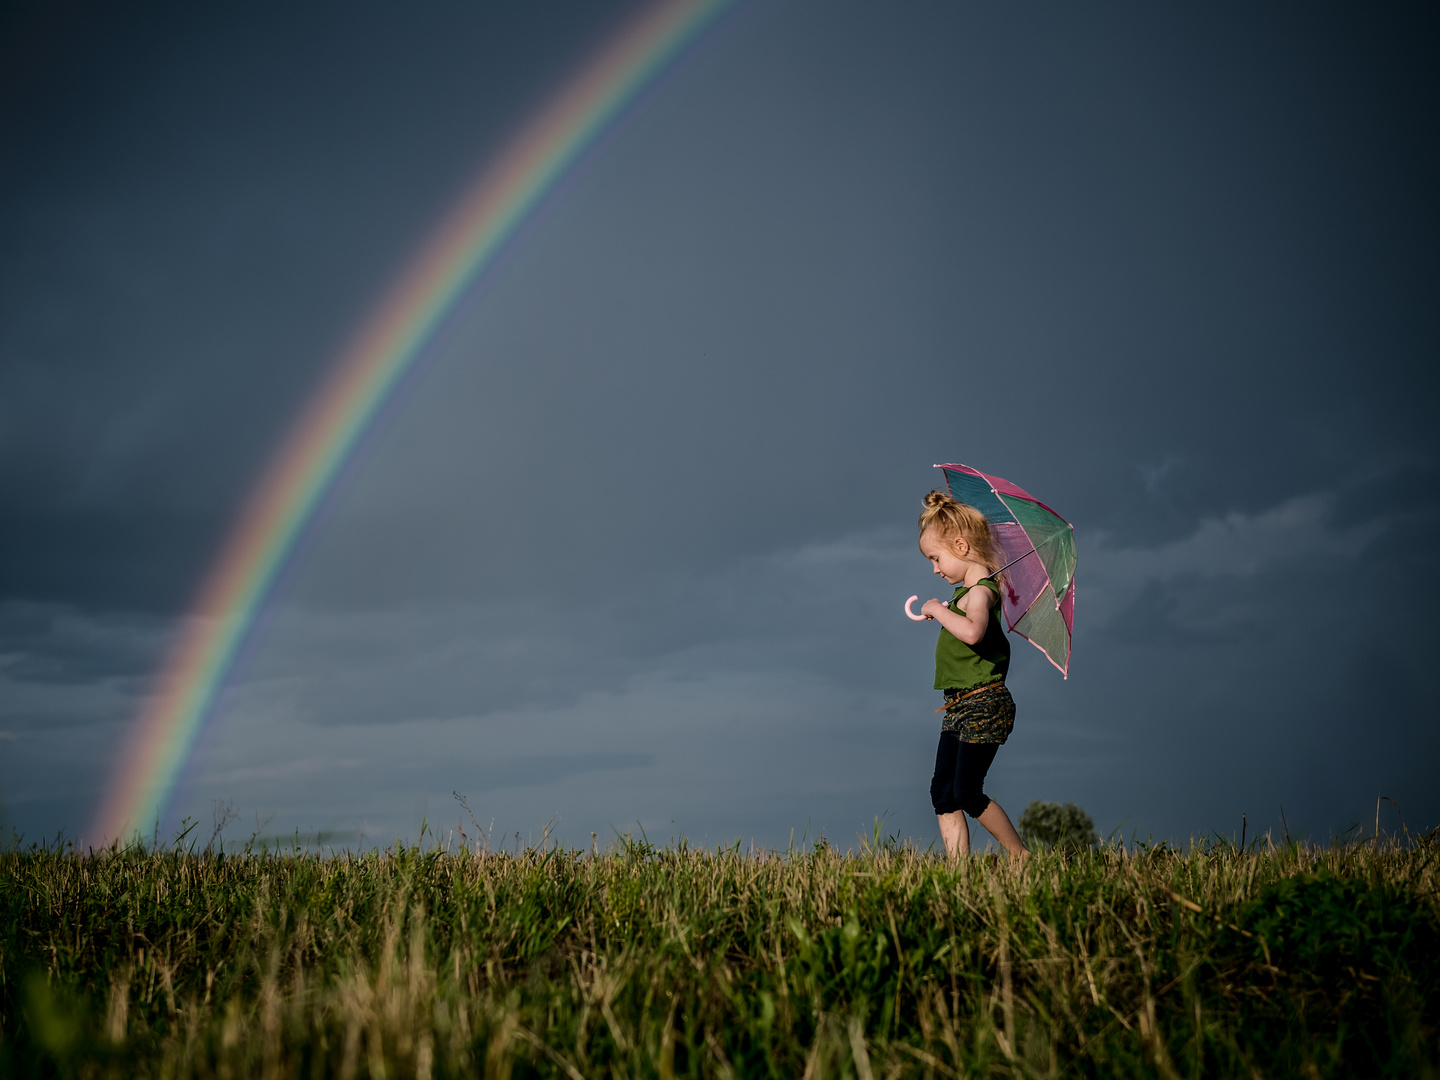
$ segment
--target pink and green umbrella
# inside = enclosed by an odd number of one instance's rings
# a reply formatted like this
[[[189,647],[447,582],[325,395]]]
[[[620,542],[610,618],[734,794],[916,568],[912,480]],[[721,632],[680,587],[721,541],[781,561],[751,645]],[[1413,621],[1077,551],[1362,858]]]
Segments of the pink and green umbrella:
[[[1001,580],[1002,607],[1009,630],[1030,640],[1068,678],[1074,611],[1074,575],[1077,559],[1072,526],[1041,501],[1008,481],[960,464],[936,465],[944,471],[950,492],[957,499],[983,512],[1007,562]]]

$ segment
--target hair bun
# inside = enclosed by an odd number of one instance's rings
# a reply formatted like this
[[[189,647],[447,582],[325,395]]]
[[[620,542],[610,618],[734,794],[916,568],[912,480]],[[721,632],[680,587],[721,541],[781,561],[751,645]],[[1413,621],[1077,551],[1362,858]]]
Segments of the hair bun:
[[[934,510],[956,502],[949,494],[936,490],[932,490],[924,496],[923,504],[926,509]]]

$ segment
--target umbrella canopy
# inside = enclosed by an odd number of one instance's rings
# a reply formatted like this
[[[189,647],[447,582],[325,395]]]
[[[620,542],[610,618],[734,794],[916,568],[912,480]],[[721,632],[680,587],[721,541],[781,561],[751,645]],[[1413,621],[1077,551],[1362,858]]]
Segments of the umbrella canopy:
[[[1003,611],[1009,629],[1030,641],[1068,678],[1074,610],[1074,573],[1077,559],[1072,526],[1042,502],[1010,482],[961,464],[935,465],[944,472],[951,495],[983,512],[1002,550],[1006,565],[1000,578]]]

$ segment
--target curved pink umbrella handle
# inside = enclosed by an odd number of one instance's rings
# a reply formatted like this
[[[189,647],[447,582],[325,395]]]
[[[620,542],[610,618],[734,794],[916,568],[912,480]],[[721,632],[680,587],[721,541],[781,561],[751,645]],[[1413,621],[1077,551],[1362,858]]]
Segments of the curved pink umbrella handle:
[[[911,605],[918,599],[918,595],[912,595],[905,603],[904,607],[906,615],[911,619],[915,621],[926,621],[928,617],[924,615],[917,615],[911,609]]]

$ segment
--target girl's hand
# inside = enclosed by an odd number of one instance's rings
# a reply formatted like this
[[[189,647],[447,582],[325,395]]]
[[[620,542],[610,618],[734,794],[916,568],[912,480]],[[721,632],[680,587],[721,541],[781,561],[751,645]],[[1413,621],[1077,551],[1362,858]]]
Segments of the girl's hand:
[[[923,604],[921,610],[921,614],[927,618],[932,620],[936,619],[939,612],[944,612],[948,611],[947,606],[940,600],[933,598]]]
[[[992,594],[983,586],[971,590],[959,603],[961,610],[959,614],[937,599],[926,601],[921,610],[926,617],[937,621],[956,638],[973,647],[983,639],[989,623],[989,606],[987,602]]]

